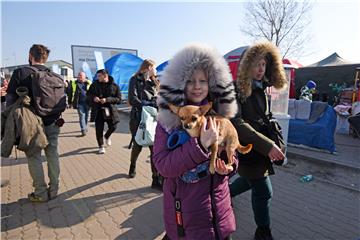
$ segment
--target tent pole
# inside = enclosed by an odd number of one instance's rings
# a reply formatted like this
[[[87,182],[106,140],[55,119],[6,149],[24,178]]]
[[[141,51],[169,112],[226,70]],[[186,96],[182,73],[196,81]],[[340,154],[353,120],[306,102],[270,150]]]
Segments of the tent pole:
[[[356,68],[355,71],[356,71],[354,83],[354,86],[352,98],[352,103],[354,103],[356,98],[357,84],[357,80],[359,80],[360,82],[359,75],[360,68]],[[357,99],[357,101],[360,101],[360,99]],[[360,92],[360,89],[358,89],[359,90]]]

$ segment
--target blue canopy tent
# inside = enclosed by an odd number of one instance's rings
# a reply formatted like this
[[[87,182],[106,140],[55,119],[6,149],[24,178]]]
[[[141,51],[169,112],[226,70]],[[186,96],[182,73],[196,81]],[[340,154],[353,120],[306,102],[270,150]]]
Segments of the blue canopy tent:
[[[119,85],[123,99],[127,99],[128,93],[128,89],[129,81],[131,77],[139,68],[143,61],[142,59],[132,54],[128,53],[121,53],[119,54],[114,56],[109,59],[105,62],[105,67],[108,71],[110,75],[114,78],[115,83]]]
[[[168,61],[166,61],[162,63],[156,67],[157,72],[160,73],[161,73],[168,64]]]
[[[168,65],[169,61],[166,61],[162,63],[156,67],[157,74],[158,78],[160,81],[161,83],[161,77],[166,66]]]

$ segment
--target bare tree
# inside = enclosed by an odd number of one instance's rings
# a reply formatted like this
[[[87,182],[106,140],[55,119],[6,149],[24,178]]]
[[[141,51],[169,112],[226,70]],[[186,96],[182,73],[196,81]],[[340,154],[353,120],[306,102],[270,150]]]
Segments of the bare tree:
[[[307,30],[307,28],[311,20],[308,15],[313,5],[308,1],[284,0],[259,0],[250,2],[246,6],[246,12],[244,16],[243,26],[241,27],[241,31],[247,35],[253,40],[267,39],[280,48],[283,57],[287,56],[298,57],[304,55],[306,45],[311,37]]]

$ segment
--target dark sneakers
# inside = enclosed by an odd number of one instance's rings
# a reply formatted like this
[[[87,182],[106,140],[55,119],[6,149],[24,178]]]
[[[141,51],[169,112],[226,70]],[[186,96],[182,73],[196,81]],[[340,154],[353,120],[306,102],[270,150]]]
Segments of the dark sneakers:
[[[151,185],[151,188],[154,189],[161,191],[163,190],[162,187],[162,185],[158,182],[153,181]]]
[[[58,189],[53,189],[49,188],[47,189],[48,195],[49,200],[55,199],[56,198],[58,193]]]
[[[128,178],[129,177],[130,178],[134,178],[136,176],[136,172],[134,170],[133,172],[129,172]]]
[[[151,188],[161,191],[163,190],[162,183],[162,179],[158,176],[154,177],[153,176],[152,185],[151,183]]]
[[[37,195],[33,192],[29,194],[28,195],[28,199],[32,202],[48,202],[48,201],[56,198],[58,193],[58,188],[47,188],[47,190],[46,195],[43,196]]]
[[[254,238],[256,240],[273,240],[272,234],[271,233],[271,229],[268,227],[257,227]]]
[[[36,195],[35,194],[33,191],[32,193],[28,194],[28,197],[29,201],[34,202],[47,202],[49,199],[47,195],[46,196],[42,196]]]
[[[134,178],[136,175],[136,167],[132,165],[130,165],[129,174],[129,178]]]

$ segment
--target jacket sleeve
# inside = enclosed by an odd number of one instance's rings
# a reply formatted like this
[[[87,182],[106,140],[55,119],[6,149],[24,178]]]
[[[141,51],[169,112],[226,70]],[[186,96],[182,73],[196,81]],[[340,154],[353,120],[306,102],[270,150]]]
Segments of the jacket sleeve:
[[[94,101],[93,100],[96,95],[96,93],[95,84],[92,84],[87,92],[87,102],[88,102],[90,106],[94,106],[96,105]]]
[[[72,105],[75,92],[74,94],[73,89],[73,88],[72,84],[73,86],[72,82],[74,81],[69,81],[69,83],[66,89],[66,93],[68,98],[68,104],[71,105]]]
[[[19,75],[21,74],[20,69],[16,69],[13,73],[9,82],[6,98],[6,107],[8,107],[13,104],[17,100],[18,96],[16,93],[16,90],[19,85],[21,76]]]
[[[274,142],[270,139],[261,133],[255,130],[251,125],[247,123],[242,119],[241,114],[236,115],[231,121],[237,132],[239,140],[244,143],[249,144],[253,144],[253,148],[265,156],[269,153],[274,144]]]
[[[115,88],[115,95],[113,96],[106,97],[106,102],[107,102],[111,104],[117,104],[121,103],[121,93],[118,85],[116,84],[114,84],[111,86]]]
[[[138,108],[140,108],[142,107],[142,103],[137,94],[136,83],[137,80],[135,76],[133,76],[130,80],[128,91],[128,100],[131,106]]]
[[[79,88],[77,84],[77,81],[71,81],[71,85],[69,94],[70,96],[69,100],[70,98],[69,104],[70,104],[74,107],[72,108],[77,108],[78,101],[79,95]]]
[[[167,143],[168,135],[161,125],[158,122],[156,130],[154,146],[153,151],[153,158],[155,166],[162,176],[167,177],[176,177],[180,176],[185,172],[196,167],[198,164],[208,160],[210,156],[210,152],[204,152],[200,146],[196,138],[192,138],[184,144],[180,146],[175,149],[171,150],[167,148]]]

